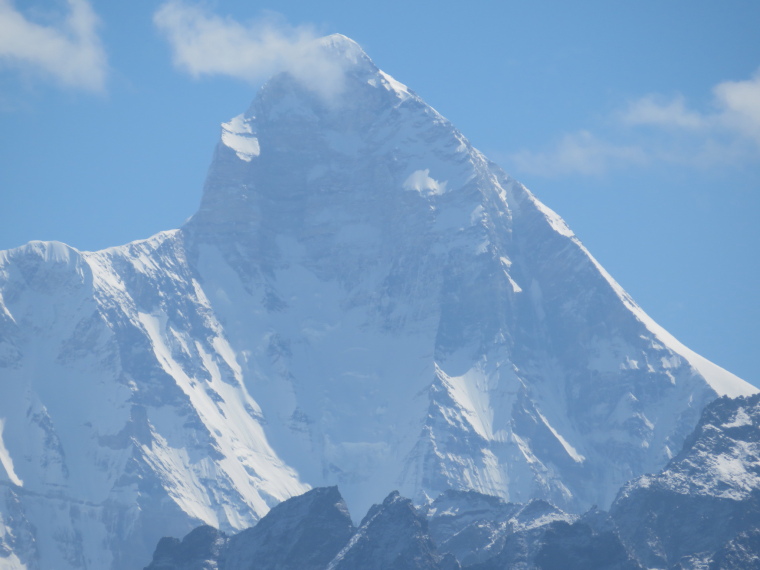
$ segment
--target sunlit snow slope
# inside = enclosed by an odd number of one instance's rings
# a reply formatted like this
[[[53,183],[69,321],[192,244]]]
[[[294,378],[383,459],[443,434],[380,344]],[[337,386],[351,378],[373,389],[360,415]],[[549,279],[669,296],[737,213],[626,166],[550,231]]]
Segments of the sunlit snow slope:
[[[181,536],[201,521],[229,530],[246,528],[277,502],[311,487],[337,484],[354,512],[360,513],[395,489],[421,500],[447,489],[472,489],[521,502],[538,496],[570,510],[609,505],[621,485],[630,478],[660,469],[679,449],[707,403],[718,395],[752,394],[754,388],[685,348],[646,316],[583,247],[559,217],[477,151],[452,125],[405,87],[377,69],[356,44],[341,36],[330,36],[322,47],[346,65],[346,84],[339,97],[326,101],[283,73],[265,84],[248,111],[223,126],[199,211],[182,229],[100,252],[82,253],[62,244],[37,242],[0,254],[0,559],[12,568],[136,568],[146,564],[160,535]]]

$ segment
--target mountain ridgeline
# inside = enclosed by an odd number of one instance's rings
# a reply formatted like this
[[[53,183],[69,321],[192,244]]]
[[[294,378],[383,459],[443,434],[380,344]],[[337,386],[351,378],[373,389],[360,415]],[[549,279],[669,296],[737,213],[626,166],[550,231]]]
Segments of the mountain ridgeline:
[[[642,570],[647,567],[686,570],[744,570],[760,567],[760,394],[747,398],[722,398],[709,406],[681,452],[658,474],[644,476],[627,484],[618,495],[609,513],[594,508],[580,516],[565,513],[539,498],[523,505],[471,491],[449,491],[418,508],[395,492],[371,508],[358,527],[353,526],[343,499],[335,487],[316,489],[286,501],[271,510],[257,525],[230,538],[209,526],[198,527],[181,540],[163,537],[147,570],[340,570],[394,569],[447,570],[462,568],[477,570],[533,569],[546,570]]]
[[[238,532],[277,532],[256,522],[312,488],[338,486],[351,512],[362,513],[396,489],[362,534],[338,521],[312,563],[321,565],[347,535],[352,547],[329,564],[347,565],[378,548],[373,529],[388,515],[404,519],[414,557],[445,567],[454,560],[435,551],[406,497],[420,506],[449,491],[474,492],[511,503],[553,505],[567,513],[583,513],[593,505],[608,509],[624,483],[660,470],[679,453],[706,405],[720,396],[747,396],[757,390],[683,346],[651,320],[599,265],[559,217],[473,147],[458,130],[408,88],[378,69],[355,42],[338,35],[323,39],[317,48],[340,61],[345,73],[343,92],[328,101],[284,72],[263,85],[247,112],[223,124],[198,211],[182,228],[97,252],[82,252],[58,242],[35,242],[0,253],[0,563],[9,568],[132,569],[146,566],[160,536],[183,536],[202,523],[198,544],[212,552],[240,542]],[[612,512],[634,512],[639,487],[630,487],[631,504],[616,502]],[[296,561],[309,554],[286,547]],[[164,542],[169,559],[178,545]]]

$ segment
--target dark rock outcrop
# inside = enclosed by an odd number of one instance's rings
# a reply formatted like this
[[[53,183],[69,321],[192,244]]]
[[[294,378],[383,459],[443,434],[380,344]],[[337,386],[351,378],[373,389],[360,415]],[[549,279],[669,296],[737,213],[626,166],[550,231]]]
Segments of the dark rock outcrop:
[[[345,504],[336,487],[314,489],[277,505],[254,526],[230,538],[209,526],[196,528],[180,541],[175,538],[162,538],[154,554],[152,563],[145,570],[222,570],[226,569],[245,570],[311,570],[324,569],[333,558],[348,542],[355,530]]]
[[[217,563],[222,550],[227,543],[228,539],[223,533],[208,525],[203,525],[191,531],[181,541],[177,538],[165,537],[160,540],[154,554],[152,563],[145,570],[217,570]]]
[[[460,567],[453,556],[446,557],[439,555],[429,535],[427,521],[410,500],[402,497],[396,492],[392,492],[381,505],[374,505],[363,520],[358,531],[349,544],[328,567],[332,570],[452,570]]]
[[[610,509],[610,513],[624,541],[642,563],[651,567],[670,567],[677,564],[689,568],[708,558],[741,533],[760,526],[760,395],[736,398],[720,398],[706,408],[696,428],[687,440],[681,452],[658,474],[640,477],[624,487]]]
[[[314,489],[302,495],[288,500],[276,506],[255,526],[232,537],[224,554],[220,569],[251,570],[311,570],[324,569],[353,536],[355,531],[347,508],[336,486]]]

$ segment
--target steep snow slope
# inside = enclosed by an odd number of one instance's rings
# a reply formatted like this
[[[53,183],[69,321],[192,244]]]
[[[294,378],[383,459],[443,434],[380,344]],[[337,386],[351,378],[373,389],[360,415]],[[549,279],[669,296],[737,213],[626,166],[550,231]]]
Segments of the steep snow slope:
[[[198,212],[182,229],[96,253],[81,253],[61,244],[37,242],[0,254],[0,398],[3,543],[23,564],[77,568],[128,568],[147,563],[156,540],[165,533],[180,536],[202,521],[227,530],[246,528],[274,504],[311,486],[339,484],[353,512],[361,512],[395,488],[418,499],[449,489],[472,489],[522,503],[538,496],[570,509],[609,505],[623,481],[660,468],[678,450],[707,402],[719,395],[751,394],[754,388],[689,351],[649,319],[587,252],[560,218],[476,150],[452,125],[405,87],[377,69],[356,44],[341,36],[330,36],[321,47],[345,63],[346,79],[342,95],[326,101],[287,75],[276,76],[262,89],[247,112],[224,125]]]
[[[274,504],[307,488],[268,445],[259,423],[261,413],[244,388],[235,359],[186,262],[174,231],[123,247],[84,255],[62,244],[36,242],[2,254],[0,277],[4,310],[0,315],[2,362],[2,464],[5,471],[1,489],[0,516],[9,531],[3,542],[30,568],[136,568],[145,564],[158,536],[168,527],[185,532],[201,521],[230,530],[250,526]]]
[[[677,451],[705,404],[717,395],[751,393],[754,388],[691,353],[651,321],[586,251],[559,217],[474,149],[454,127],[405,87],[378,70],[348,39],[335,37],[331,48],[350,54],[345,92],[340,102],[324,101],[284,74],[269,81],[246,114],[229,123],[257,149],[247,155],[237,139],[222,138],[210,171],[200,210],[184,229],[189,253],[236,353],[246,355],[243,375],[269,420],[264,429],[284,460],[312,484],[339,483],[350,505],[362,511],[384,490],[399,486],[404,494],[418,497],[452,488],[470,488],[524,502],[537,495],[571,508],[610,503],[621,484],[637,473],[657,470]]]

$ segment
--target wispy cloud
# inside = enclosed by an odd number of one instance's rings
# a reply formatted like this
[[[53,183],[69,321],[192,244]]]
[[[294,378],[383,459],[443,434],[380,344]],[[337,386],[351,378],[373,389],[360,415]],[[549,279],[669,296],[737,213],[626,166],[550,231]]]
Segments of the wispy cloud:
[[[760,151],[760,70],[758,70],[751,79],[743,81],[729,81],[718,84],[713,90],[717,102],[721,110],[717,116],[717,122],[720,127],[734,131],[754,140]]]
[[[522,172],[552,177],[570,174],[599,175],[613,168],[636,163],[643,163],[647,161],[646,153],[635,145],[619,146],[600,139],[588,131],[581,131],[577,133],[564,135],[550,152],[535,152],[524,150],[509,156],[510,160]]]
[[[611,117],[607,128],[599,134],[584,130],[564,135],[550,149],[542,151],[522,150],[510,155],[508,159],[517,170],[527,173],[549,176],[561,176],[571,174],[598,175],[610,170],[644,164],[669,163],[705,167],[739,163],[760,158],[760,69],[748,80],[722,82],[714,86],[712,104],[708,110],[702,111],[690,107],[682,95],[667,98],[660,95],[648,95],[632,102]]]
[[[651,95],[642,98],[630,104],[620,115],[621,122],[626,125],[648,125],[662,127],[685,129],[698,129],[703,127],[705,123],[702,115],[686,108],[684,97],[679,95],[669,101],[659,96]]]
[[[760,70],[749,80],[722,82],[713,87],[713,107],[710,111],[702,112],[687,108],[684,98],[680,95],[668,101],[660,97],[649,96],[634,102],[622,113],[621,118],[625,124],[636,126],[641,125],[672,127],[702,131],[703,135],[720,133],[729,134],[739,138],[746,138],[760,145]]]
[[[107,71],[107,58],[98,34],[99,20],[87,0],[68,0],[68,14],[56,25],[45,25],[31,21],[14,6],[12,0],[0,0],[0,63],[25,70],[33,70],[55,79],[67,86],[100,92],[104,87]]]
[[[162,5],[154,15],[154,23],[165,36],[171,46],[175,65],[195,77],[206,75],[225,75],[256,83],[280,71],[287,71],[307,87],[328,98],[340,92],[343,84],[344,71],[340,61],[329,57],[325,50],[320,48],[317,34],[309,27],[292,27],[270,16],[244,25],[230,18],[212,14],[196,5],[191,5],[178,0],[173,0]]]

